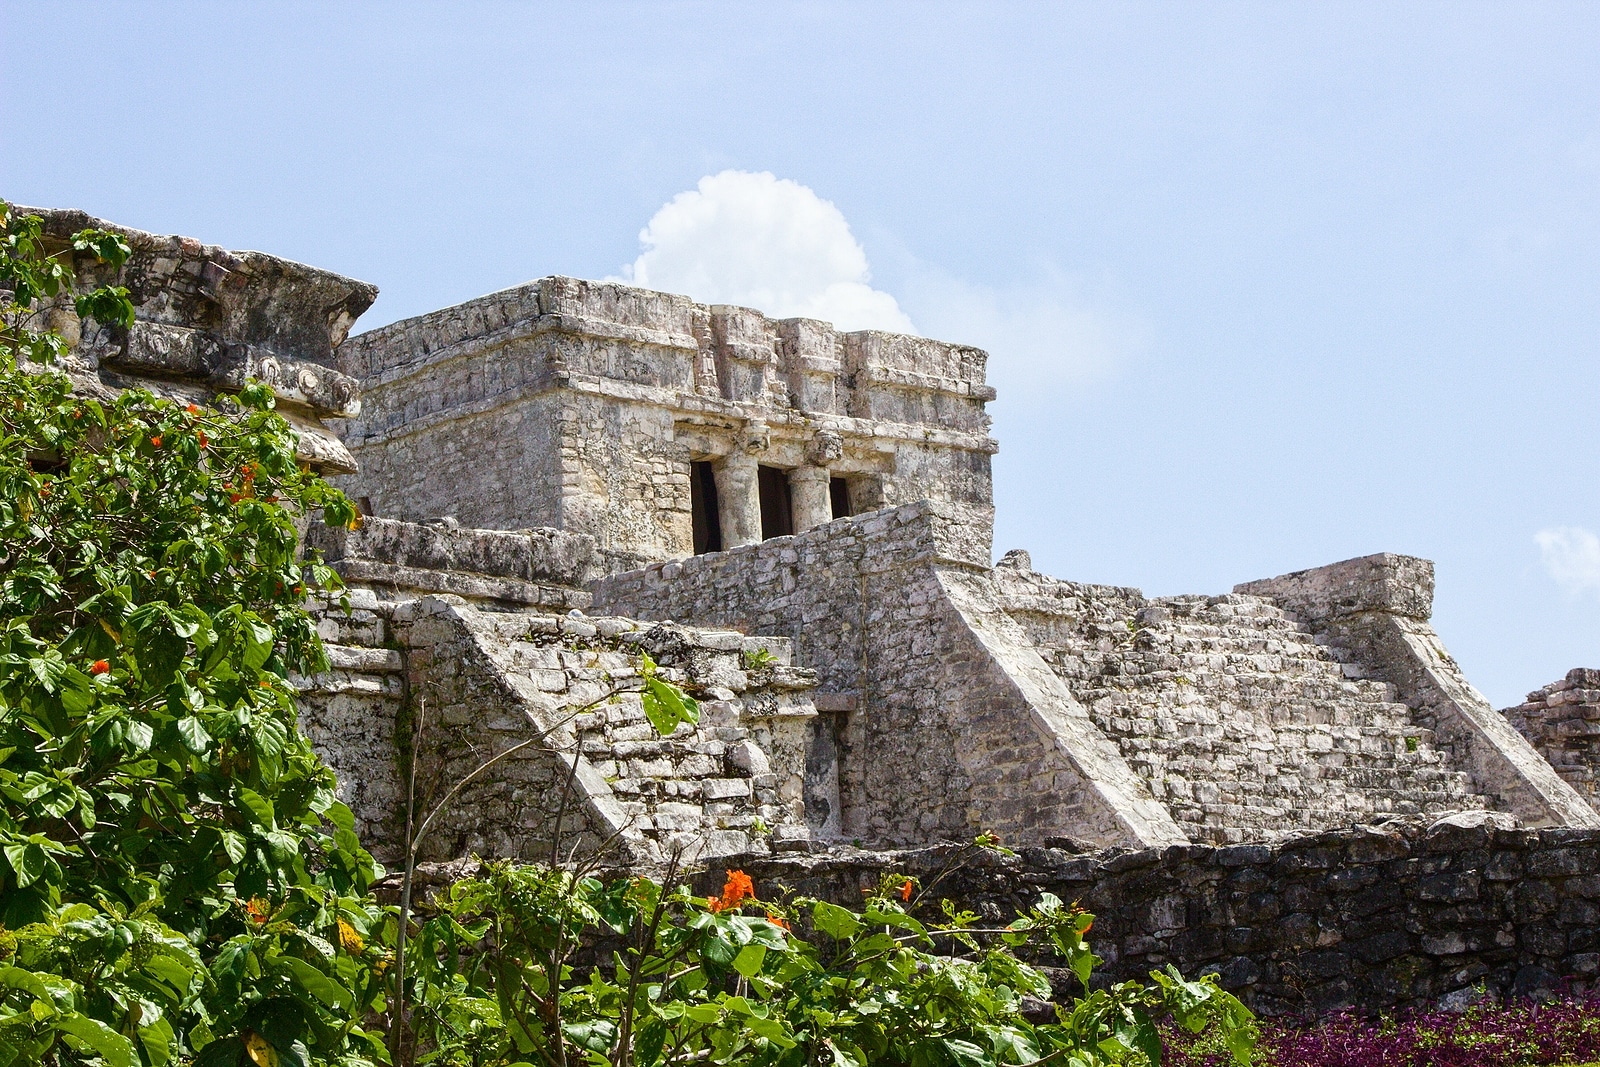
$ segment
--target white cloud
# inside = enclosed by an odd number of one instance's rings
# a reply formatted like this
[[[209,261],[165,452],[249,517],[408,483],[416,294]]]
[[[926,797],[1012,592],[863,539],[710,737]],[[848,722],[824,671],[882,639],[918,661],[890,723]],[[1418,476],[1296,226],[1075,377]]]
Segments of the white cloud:
[[[809,317],[831,322],[841,330],[878,329],[915,333],[915,327],[891,294],[873,288],[866,255],[839,209],[802,184],[770,174],[729,170],[701,178],[696,189],[682,192],[657,211],[639,236],[644,249],[633,263],[624,267],[621,280],[647,288],[684,293],[700,301],[754,307],[773,317]]]
[[[844,331],[869,328],[917,333],[909,313],[930,337],[978,346],[990,352],[989,375],[1008,411],[1057,408],[1066,394],[1120,364],[1145,343],[1142,324],[1100,311],[1080,280],[1046,264],[1004,287],[977,285],[952,276],[891,245],[903,300],[872,286],[868,258],[839,209],[802,184],[767,173],[727,170],[705,178],[661,207],[640,233],[642,253],[614,279],[649,288],[684,293],[699,301],[753,306],[774,317],[806,316],[831,322]]]
[[[1548,574],[1570,594],[1575,595],[1588,591],[1600,592],[1600,537],[1586,529],[1566,526],[1546,529],[1536,534],[1534,539],[1540,550],[1543,564]]]

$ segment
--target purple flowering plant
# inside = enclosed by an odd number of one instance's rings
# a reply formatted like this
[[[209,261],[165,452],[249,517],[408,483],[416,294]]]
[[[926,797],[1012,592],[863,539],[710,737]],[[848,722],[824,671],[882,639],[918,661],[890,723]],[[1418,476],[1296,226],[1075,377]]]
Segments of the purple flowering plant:
[[[1593,1067],[1600,1063],[1600,992],[1543,1002],[1526,1000],[1476,1006],[1461,1014],[1432,1010],[1371,1019],[1349,1014],[1338,1015],[1314,1024],[1262,1021],[1255,1062],[1262,1067],[1543,1067],[1548,1064]],[[1207,1035],[1191,1036],[1173,1029],[1163,1034],[1166,1067],[1221,1067],[1228,1057]]]

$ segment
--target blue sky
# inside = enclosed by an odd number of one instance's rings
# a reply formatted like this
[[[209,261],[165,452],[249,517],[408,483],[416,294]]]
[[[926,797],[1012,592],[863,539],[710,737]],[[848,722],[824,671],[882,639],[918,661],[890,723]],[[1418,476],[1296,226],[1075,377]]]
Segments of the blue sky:
[[[0,197],[84,209],[126,224],[284,255],[378,283],[383,293],[361,326],[371,327],[545,274],[634,277],[710,299],[748,298],[851,315],[897,315],[921,332],[991,349],[999,549],[1028,547],[1038,568],[1062,577],[1142,586],[1147,593],[1223,592],[1237,582],[1385,549],[1429,557],[1439,565],[1435,623],[1473,681],[1500,707],[1575,666],[1600,664],[1600,7],[1592,4],[919,4],[227,5],[0,3]]]

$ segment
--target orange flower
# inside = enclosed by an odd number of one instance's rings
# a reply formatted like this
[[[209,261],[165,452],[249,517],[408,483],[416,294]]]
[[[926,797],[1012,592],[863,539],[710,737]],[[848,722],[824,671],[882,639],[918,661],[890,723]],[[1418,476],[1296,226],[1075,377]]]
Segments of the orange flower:
[[[190,403],[185,408],[186,412],[191,415],[198,415],[200,409],[196,404]]]
[[[791,930],[790,924],[780,916],[769,912],[767,915],[767,920],[785,931]]]
[[[903,901],[909,901],[913,891],[913,883],[911,879],[907,878],[900,890],[900,894]]]
[[[90,669],[91,675],[102,675],[108,673],[110,669],[108,661],[101,659],[94,662]]]
[[[199,443],[202,448],[208,447],[210,441],[204,431],[199,431],[197,436]]]
[[[162,437],[159,435],[155,435],[150,438],[150,443],[153,448],[158,449],[162,446]]]
[[[266,922],[270,914],[270,907],[267,901],[259,897],[252,897],[242,906],[252,921],[258,924],[262,924]]]
[[[755,897],[752,879],[742,871],[729,870],[721,896],[708,897],[708,907],[713,913],[738,907],[743,900]]]

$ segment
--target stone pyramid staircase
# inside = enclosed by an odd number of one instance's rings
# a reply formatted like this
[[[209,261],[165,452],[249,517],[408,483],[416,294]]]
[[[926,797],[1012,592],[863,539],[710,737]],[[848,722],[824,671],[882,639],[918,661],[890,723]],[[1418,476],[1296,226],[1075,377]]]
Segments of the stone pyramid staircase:
[[[996,570],[1009,612],[1030,632],[1044,658],[1193,840],[1221,844],[1372,821],[1387,814],[1435,813],[1487,806],[1453,751],[1413,715],[1389,683],[1369,677],[1350,653],[1316,636],[1295,616],[1261,597],[1237,594],[1146,599],[1135,590],[1061,582],[1031,572],[1019,573]]]

